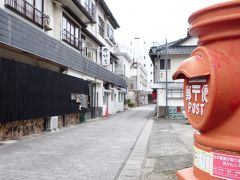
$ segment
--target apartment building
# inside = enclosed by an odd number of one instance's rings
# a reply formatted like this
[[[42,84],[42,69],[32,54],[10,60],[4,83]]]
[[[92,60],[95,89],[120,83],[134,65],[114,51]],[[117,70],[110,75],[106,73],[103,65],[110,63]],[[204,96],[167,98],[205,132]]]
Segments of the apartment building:
[[[0,91],[0,139],[7,139],[34,133],[39,133],[47,129],[61,128],[70,124],[76,124],[85,118],[93,118],[110,114],[116,112],[115,107],[120,95],[126,87],[126,81],[121,77],[115,74],[115,65],[118,59],[113,53],[115,47],[114,30],[120,27],[104,0],[5,0],[0,2],[0,82],[1,86]]]

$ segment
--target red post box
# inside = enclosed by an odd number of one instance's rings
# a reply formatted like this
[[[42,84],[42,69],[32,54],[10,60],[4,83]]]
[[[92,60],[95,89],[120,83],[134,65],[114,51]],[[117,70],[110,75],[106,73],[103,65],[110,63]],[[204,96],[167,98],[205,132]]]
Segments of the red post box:
[[[215,5],[196,12],[190,16],[189,21],[191,25],[190,32],[191,35],[199,38],[198,44],[199,46],[191,55],[191,57],[184,61],[173,75],[173,79],[184,79],[184,103],[186,114],[191,125],[198,130],[194,135],[194,148],[193,167],[181,170],[177,174],[179,179],[209,179],[240,179],[240,1],[232,1]]]

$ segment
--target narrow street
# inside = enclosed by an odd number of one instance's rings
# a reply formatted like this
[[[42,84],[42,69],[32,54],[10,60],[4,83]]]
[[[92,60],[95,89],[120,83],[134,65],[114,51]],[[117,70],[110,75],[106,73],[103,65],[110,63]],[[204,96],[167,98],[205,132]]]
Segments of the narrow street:
[[[105,180],[109,180],[118,179],[124,166],[132,151],[145,125],[153,114],[154,106],[150,106],[139,107],[123,112],[119,113],[106,119],[98,120],[63,129],[58,132],[52,132],[41,135],[36,135],[8,144],[0,144],[0,179],[16,180],[17,179],[32,179],[30,180],[39,179],[47,180],[45,179],[58,179]]]

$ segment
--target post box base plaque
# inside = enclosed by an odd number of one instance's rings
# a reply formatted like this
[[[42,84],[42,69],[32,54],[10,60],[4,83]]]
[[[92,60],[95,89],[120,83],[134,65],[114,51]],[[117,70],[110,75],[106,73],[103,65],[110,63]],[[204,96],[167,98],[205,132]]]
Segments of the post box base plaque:
[[[210,147],[202,146],[198,144],[195,141],[193,160],[193,167],[184,169],[177,172],[178,179],[181,180],[185,180],[192,179],[190,180],[205,179],[211,180],[224,179],[240,179],[240,153],[238,152],[233,152],[222,150],[217,150]]]

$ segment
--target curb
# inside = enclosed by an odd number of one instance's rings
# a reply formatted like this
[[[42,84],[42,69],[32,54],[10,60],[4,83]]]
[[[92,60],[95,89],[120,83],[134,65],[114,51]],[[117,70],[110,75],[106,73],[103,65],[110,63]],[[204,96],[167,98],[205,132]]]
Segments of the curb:
[[[121,171],[116,179],[119,180],[134,180],[132,179],[138,180],[141,178],[142,174],[142,168],[144,161],[145,155],[145,151],[146,153],[149,138],[151,133],[152,127],[154,121],[151,119],[150,119],[145,123],[144,127],[137,140],[136,143],[133,148],[129,155],[127,160]]]

